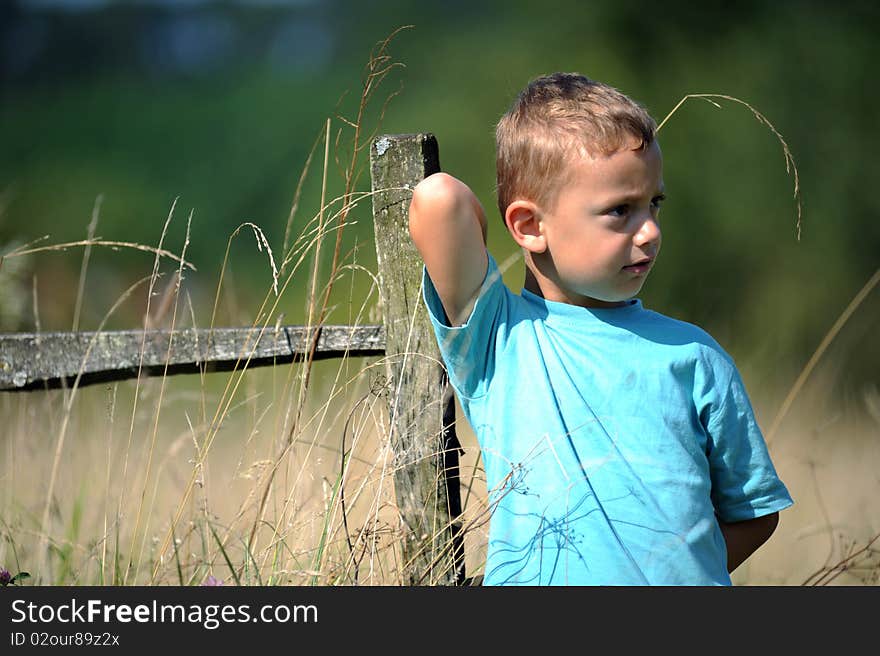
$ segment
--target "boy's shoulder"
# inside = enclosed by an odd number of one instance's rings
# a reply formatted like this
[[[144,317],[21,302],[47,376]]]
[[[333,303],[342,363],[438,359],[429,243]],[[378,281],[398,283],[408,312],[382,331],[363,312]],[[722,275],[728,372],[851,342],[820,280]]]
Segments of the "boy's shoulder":
[[[640,315],[640,325],[633,327],[633,331],[660,349],[672,348],[681,355],[688,354],[685,358],[695,360],[699,368],[713,371],[713,376],[726,380],[738,376],[738,370],[733,358],[707,330],[696,324],[666,315],[653,310],[643,309]]]
[[[650,309],[642,307],[641,317],[645,323],[672,335],[687,339],[723,353],[724,350],[717,341],[707,330],[696,324]]]
[[[640,314],[640,320],[644,325],[644,332],[658,342],[674,344],[676,343],[689,344],[715,355],[732,362],[732,358],[714,337],[704,328],[694,323],[684,320],[651,309],[643,308]]]

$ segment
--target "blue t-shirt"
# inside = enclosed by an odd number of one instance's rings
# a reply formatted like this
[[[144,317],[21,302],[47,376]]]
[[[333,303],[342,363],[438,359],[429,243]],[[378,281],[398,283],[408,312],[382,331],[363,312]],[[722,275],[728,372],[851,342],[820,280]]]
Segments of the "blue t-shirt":
[[[752,519],[788,507],[793,501],[775,471],[737,369],[728,354],[701,328],[645,309],[637,298],[615,309],[592,309],[546,300],[524,289],[520,295],[512,294],[503,283],[492,255],[472,314],[463,326],[449,327],[440,299],[426,272],[423,277],[425,299],[451,383],[481,446],[491,511],[484,585],[729,585],[726,547],[716,516],[726,522]]]

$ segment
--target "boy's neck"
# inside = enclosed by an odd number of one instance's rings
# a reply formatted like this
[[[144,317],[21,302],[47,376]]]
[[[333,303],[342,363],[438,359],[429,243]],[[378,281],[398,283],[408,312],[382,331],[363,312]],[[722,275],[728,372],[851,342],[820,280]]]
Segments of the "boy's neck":
[[[548,301],[559,302],[591,309],[607,309],[620,307],[628,305],[629,301],[610,302],[592,298],[591,297],[568,293],[550,280],[539,273],[534,272],[527,262],[525,276],[524,289]]]

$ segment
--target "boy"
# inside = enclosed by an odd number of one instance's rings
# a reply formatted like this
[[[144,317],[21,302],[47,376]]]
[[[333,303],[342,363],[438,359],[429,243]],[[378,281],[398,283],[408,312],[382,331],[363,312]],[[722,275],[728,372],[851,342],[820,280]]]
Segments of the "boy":
[[[576,74],[558,73],[532,80],[496,128],[498,205],[506,227],[525,257],[526,279],[520,296],[504,287],[497,265],[486,249],[486,215],[467,185],[441,172],[416,185],[410,207],[410,234],[425,263],[424,296],[451,382],[481,446],[492,510],[484,585],[731,585],[729,574],[772,535],[780,511],[793,502],[778,478],[734,362],[709,335],[697,327],[644,309],[637,296],[656,259],[660,246],[659,207],[664,197],[661,152],[654,135],[656,124],[641,106],[611,87]]]

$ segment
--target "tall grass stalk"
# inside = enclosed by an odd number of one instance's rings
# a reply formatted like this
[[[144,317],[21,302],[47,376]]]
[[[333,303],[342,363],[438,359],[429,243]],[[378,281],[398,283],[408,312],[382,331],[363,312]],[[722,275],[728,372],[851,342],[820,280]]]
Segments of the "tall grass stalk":
[[[36,247],[32,245],[48,238],[48,235],[0,256],[0,264],[6,259],[31,255],[46,252],[68,251],[72,248],[97,246],[106,247],[112,250],[130,249],[137,250],[153,254],[158,258],[167,258],[178,262],[191,271],[197,271],[195,265],[181,258],[175,254],[167,250],[133,242],[99,239],[90,239]]]
[[[61,458],[74,403],[85,364],[88,359],[100,333],[109,319],[119,307],[136,289],[149,280],[148,276],[137,281],[124,292],[105,315],[88,346],[79,370],[64,404],[61,425],[55,450],[40,530],[40,540],[37,550],[38,555],[39,571],[46,571],[47,560],[46,554],[49,532],[49,515],[54,497],[54,489],[58,474]]]
[[[173,336],[168,342],[164,371],[161,380],[157,404],[157,410],[154,414],[154,420],[143,487],[136,517],[134,537],[136,536],[142,513],[147,484],[151,471],[158,433],[159,421],[166,387],[168,364],[172,350]],[[173,295],[174,300],[170,330],[174,331],[177,319],[180,283],[182,279],[183,269],[182,265],[190,240],[190,231],[193,212],[191,211],[188,217],[184,242],[181,254],[181,264],[178,269],[176,279],[176,285]],[[139,572],[148,531],[144,530],[141,540],[141,544],[135,567],[134,577],[136,581]],[[142,366],[145,340],[142,344],[141,361]],[[146,329],[143,335],[146,339]],[[154,269],[154,276],[158,270]]]
[[[144,315],[144,329],[141,344],[138,366],[138,374],[136,380],[129,428],[128,445],[125,451],[122,476],[123,485],[119,503],[119,514],[121,515],[125,497],[128,456],[130,452],[133,437],[142,377],[143,363],[147,334],[147,324],[150,314],[154,288],[159,275],[159,269],[160,259],[158,255],[154,258],[153,269],[149,279],[146,303],[146,309]],[[161,250],[179,198],[175,198],[166,219],[161,232],[158,249]],[[129,555],[123,577],[123,583],[127,583],[132,564],[133,553]],[[140,511],[143,505],[139,505],[132,540],[136,540],[140,522]]]
[[[81,268],[74,312],[74,316],[71,330],[76,332],[79,328],[80,314],[85,286],[86,276],[92,247],[92,243],[97,226],[101,205],[103,201],[103,195],[97,195],[90,222],[87,228],[87,237],[86,241],[90,242],[85,246]]]
[[[767,441],[768,445],[773,441],[779,428],[810,375],[822,356],[844,326],[880,281],[880,269],[878,269],[853,298],[828,331],[799,374],[777,412],[767,433]]]
[[[759,111],[749,103],[736,97],[723,94],[712,93],[686,94],[664,118],[656,127],[657,133],[688,99],[701,99],[720,109],[721,105],[716,100],[724,100],[742,105],[748,109],[759,122],[770,130],[781,144],[784,158],[786,173],[793,174],[793,182],[794,186],[793,197],[796,202],[797,217],[796,226],[796,237],[800,242],[802,222],[802,213],[799,176],[796,164],[786,141],[769,120]]]
[[[113,436],[115,424],[117,391],[119,386],[114,384],[111,388],[111,393],[108,403],[107,419],[108,423],[107,434],[107,461],[105,483],[103,526],[101,541],[101,551],[99,575],[99,585],[105,585],[106,579],[108,526],[108,516],[111,485],[111,471]]]

